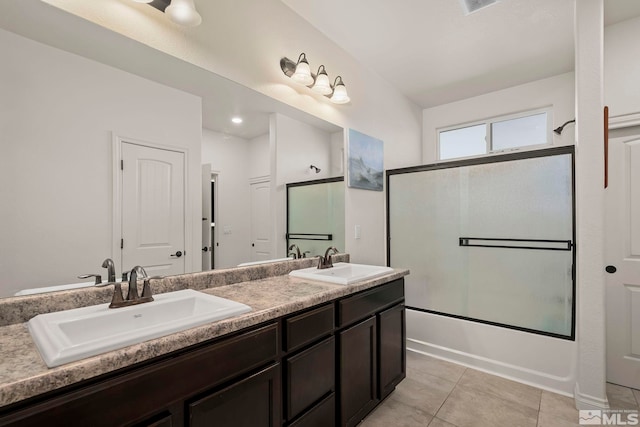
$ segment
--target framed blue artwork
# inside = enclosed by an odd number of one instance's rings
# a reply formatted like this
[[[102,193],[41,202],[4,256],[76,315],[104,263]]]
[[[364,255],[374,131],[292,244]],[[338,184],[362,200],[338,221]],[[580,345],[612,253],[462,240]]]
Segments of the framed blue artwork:
[[[384,170],[383,166],[384,150],[383,141],[361,133],[349,128],[348,141],[348,187],[376,191],[383,191],[383,180]]]

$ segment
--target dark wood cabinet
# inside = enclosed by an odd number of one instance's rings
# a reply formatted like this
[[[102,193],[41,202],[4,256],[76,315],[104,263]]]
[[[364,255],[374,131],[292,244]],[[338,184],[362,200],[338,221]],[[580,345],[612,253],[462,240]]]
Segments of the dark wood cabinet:
[[[377,391],[377,355],[376,318],[372,317],[339,333],[339,353],[340,415],[340,426],[354,426],[378,404]]]
[[[406,375],[406,370],[404,290],[404,280],[398,280],[338,301],[338,325],[347,327],[338,332],[339,372],[338,388],[339,404],[339,426],[355,426],[383,399],[393,391],[395,387]],[[354,326],[353,321],[359,321]]]
[[[292,314],[209,342],[161,356],[156,359],[92,379],[0,409],[0,427],[113,426],[142,427],[225,426],[312,427],[354,426],[361,421],[405,376],[405,344],[404,279],[399,279],[389,283]]]
[[[213,426],[226,427],[272,427],[281,426],[280,409],[280,373],[279,364],[275,364],[245,379],[238,381],[227,387],[197,400],[188,405],[189,420],[187,424],[191,427],[209,427]]]
[[[406,350],[405,339],[406,335],[405,324],[405,309],[403,304],[399,304],[382,312],[377,315],[378,337],[378,359],[379,363],[378,378],[378,383],[379,399],[382,400],[394,390],[396,385],[406,377]]]

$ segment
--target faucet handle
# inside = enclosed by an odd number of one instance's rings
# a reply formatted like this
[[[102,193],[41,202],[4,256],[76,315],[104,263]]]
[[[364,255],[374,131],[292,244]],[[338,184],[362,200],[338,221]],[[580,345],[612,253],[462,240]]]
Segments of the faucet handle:
[[[302,255],[302,258],[307,258],[307,254],[309,254],[310,256],[311,252],[312,251],[304,251]]]
[[[114,283],[114,294],[113,292],[112,300],[109,306],[109,308],[117,308],[123,306],[124,302],[124,300],[122,292],[121,283]]]
[[[102,282],[101,275],[97,274],[83,274],[85,275],[81,275],[77,276],[77,278],[82,279],[86,279],[91,277],[95,277],[95,285],[100,285]]]
[[[161,279],[164,277],[160,276],[154,276],[149,278],[145,278],[143,287],[143,291],[141,297],[142,298],[148,298],[149,301],[153,301],[152,293],[150,285],[150,281],[153,279]]]

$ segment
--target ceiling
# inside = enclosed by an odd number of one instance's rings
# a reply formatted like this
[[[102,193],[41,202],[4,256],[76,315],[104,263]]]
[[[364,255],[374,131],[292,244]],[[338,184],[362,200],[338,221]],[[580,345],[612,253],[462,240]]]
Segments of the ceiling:
[[[288,6],[360,62],[375,71],[420,107],[426,108],[467,98],[571,71],[574,67],[574,51],[573,30],[574,0],[502,0],[466,16],[461,0],[404,0],[393,2],[386,0],[323,0],[281,0]],[[605,24],[611,24],[640,15],[640,0],[605,0]]]

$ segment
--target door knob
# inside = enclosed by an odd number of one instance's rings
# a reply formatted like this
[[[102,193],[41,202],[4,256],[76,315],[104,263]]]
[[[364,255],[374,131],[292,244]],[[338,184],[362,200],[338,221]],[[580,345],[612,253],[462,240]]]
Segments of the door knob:
[[[203,247],[202,251],[204,252],[208,252],[209,248],[206,246],[204,247]]]
[[[170,255],[171,257],[175,257],[180,258],[183,254],[183,252],[182,251],[178,251],[174,254]]]
[[[609,265],[605,267],[605,271],[608,273],[612,274],[616,272],[617,270],[617,268],[616,267],[612,265]]]
[[[251,246],[254,247],[255,247],[255,244],[253,242]]]

